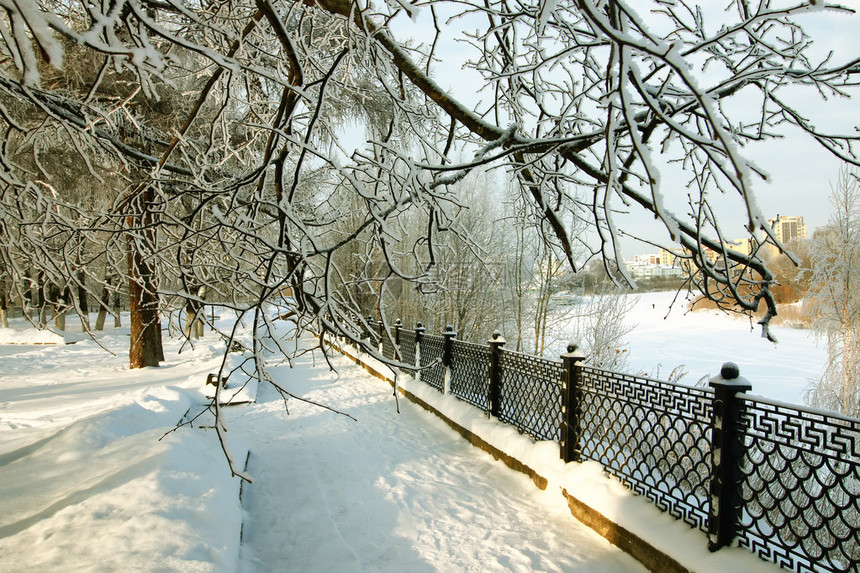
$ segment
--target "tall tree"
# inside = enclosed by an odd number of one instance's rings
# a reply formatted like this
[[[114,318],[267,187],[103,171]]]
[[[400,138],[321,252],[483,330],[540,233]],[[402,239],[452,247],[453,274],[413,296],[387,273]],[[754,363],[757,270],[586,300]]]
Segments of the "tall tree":
[[[812,328],[827,344],[828,360],[824,374],[810,390],[808,400],[814,405],[838,411],[844,415],[860,416],[860,296],[857,291],[860,284],[860,172],[843,168],[829,198],[835,210],[827,226],[817,231],[812,241],[810,291],[807,297],[807,309],[812,318]]]

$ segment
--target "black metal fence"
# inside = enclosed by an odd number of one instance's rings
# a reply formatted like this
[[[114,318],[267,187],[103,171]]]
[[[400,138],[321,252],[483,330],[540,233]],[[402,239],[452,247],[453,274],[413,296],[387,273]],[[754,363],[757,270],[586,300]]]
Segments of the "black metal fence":
[[[860,420],[800,408],[753,396],[742,396],[741,401],[742,414],[736,422],[738,429],[745,439],[739,466],[740,496],[743,510],[738,531],[738,543],[767,559],[796,570],[860,571],[860,470]]]
[[[690,387],[576,365],[578,379],[573,389],[574,421],[570,459],[600,461],[608,473],[617,477],[634,491],[649,498],[661,509],[707,533],[709,488],[712,459],[709,435],[712,419],[713,390]]]
[[[496,332],[486,345],[458,341],[451,327],[441,336],[427,335],[420,323],[414,330],[403,328],[399,321],[388,334],[378,322],[378,332],[368,333],[379,342],[384,356],[415,367],[403,369],[438,390],[468,402],[538,440],[557,440],[564,461],[596,460],[609,473],[665,511],[706,533],[711,551],[734,543],[790,571],[860,571],[860,420],[785,404],[746,394],[751,388],[733,365],[727,363],[707,388],[692,387],[586,367],[583,355],[571,346],[558,362],[504,349],[505,340]]]

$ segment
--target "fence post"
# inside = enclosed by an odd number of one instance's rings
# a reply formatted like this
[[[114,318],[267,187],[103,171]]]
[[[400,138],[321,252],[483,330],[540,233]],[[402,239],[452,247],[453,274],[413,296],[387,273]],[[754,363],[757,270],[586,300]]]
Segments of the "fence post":
[[[739,369],[734,363],[726,362],[721,369],[720,375],[710,379],[709,385],[714,388],[713,416],[711,441],[712,463],[710,489],[710,501],[708,525],[709,550],[714,551],[731,544],[737,534],[741,505],[740,485],[741,479],[740,464],[744,457],[746,447],[738,430],[738,426],[743,412],[743,407],[736,395],[751,390],[751,385],[747,380],[739,375]]]
[[[378,350],[383,353],[384,345],[383,340],[387,335],[382,318],[378,322],[378,333],[379,337],[378,342]]]
[[[578,453],[580,449],[580,430],[578,416],[579,407],[577,394],[577,390],[580,384],[582,363],[586,357],[572,341],[567,348],[567,352],[561,355],[564,371],[562,393],[562,418],[560,442],[560,457],[565,463],[573,461],[580,461]]]
[[[426,329],[421,322],[417,322],[415,329],[415,362],[414,366],[420,367],[421,363],[421,340]],[[416,381],[421,379],[421,371],[419,368],[415,374]]]
[[[506,342],[499,331],[495,331],[488,343],[491,349],[490,356],[488,398],[489,414],[495,417],[499,417],[501,412],[500,403],[501,373],[500,361],[502,348]]]
[[[376,321],[374,319],[372,315],[367,315],[366,320],[367,329],[366,330],[366,334],[368,342],[368,346],[372,346],[374,342],[375,335],[373,327]]]
[[[402,355],[400,349],[400,334],[402,326],[402,321],[398,318],[395,322],[393,326],[393,341],[394,347],[392,359],[398,360],[402,360]]]
[[[447,325],[444,334],[443,332],[444,339],[442,359],[442,362],[445,368],[443,388],[443,394],[450,394],[451,390],[451,367],[453,360],[453,342],[456,336],[456,333],[452,325]]]

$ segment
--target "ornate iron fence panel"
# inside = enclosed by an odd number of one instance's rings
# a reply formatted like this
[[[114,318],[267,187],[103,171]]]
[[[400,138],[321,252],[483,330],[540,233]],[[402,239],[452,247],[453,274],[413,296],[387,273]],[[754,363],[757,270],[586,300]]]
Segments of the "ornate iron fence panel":
[[[444,336],[426,335],[422,335],[420,346],[420,365],[424,368],[421,372],[421,380],[440,391],[444,391],[444,377],[445,369],[442,361],[444,341]]]
[[[490,348],[486,345],[454,340],[452,344],[451,385],[451,393],[460,399],[486,411],[488,407]]]
[[[740,466],[742,481],[740,489],[743,502],[738,542],[764,559],[797,571],[860,571],[860,420],[788,406],[761,398],[744,395],[740,397],[743,408],[739,424],[747,452]]]
[[[537,439],[559,441],[561,432],[561,401],[562,383],[564,371],[562,363],[513,351],[503,350],[500,358],[501,376],[500,399],[500,419],[513,425]]]
[[[396,348],[391,337],[387,334],[382,335],[382,354],[387,358],[392,359],[396,359]]]
[[[414,331],[410,330],[402,330],[400,334],[399,348],[401,355],[401,361],[407,364],[414,365],[416,362],[416,336]],[[409,374],[414,374],[414,370],[402,369],[403,372]]]
[[[711,460],[710,434],[713,396],[712,389],[690,387],[583,367],[575,395],[578,444],[576,448],[581,458],[600,462],[606,471],[614,475],[634,491],[649,498],[661,509],[707,533]]]

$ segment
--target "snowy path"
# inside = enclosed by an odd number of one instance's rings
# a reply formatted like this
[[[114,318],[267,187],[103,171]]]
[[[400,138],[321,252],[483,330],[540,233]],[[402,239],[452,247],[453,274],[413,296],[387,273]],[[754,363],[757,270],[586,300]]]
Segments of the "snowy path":
[[[386,571],[409,572],[440,571],[570,571],[613,572],[645,570],[641,565],[571,517],[556,493],[540,492],[527,477],[513,471],[472,446],[435,417],[402,398],[398,416],[390,387],[342,359],[337,362],[341,377],[313,365],[308,355],[290,368],[277,369],[275,374],[292,393],[335,406],[358,421],[291,399],[287,416],[283,401],[271,387],[261,385],[257,404],[229,411],[231,433],[240,435],[253,447],[249,469],[256,481],[244,488],[244,542],[240,553],[241,571]]]

